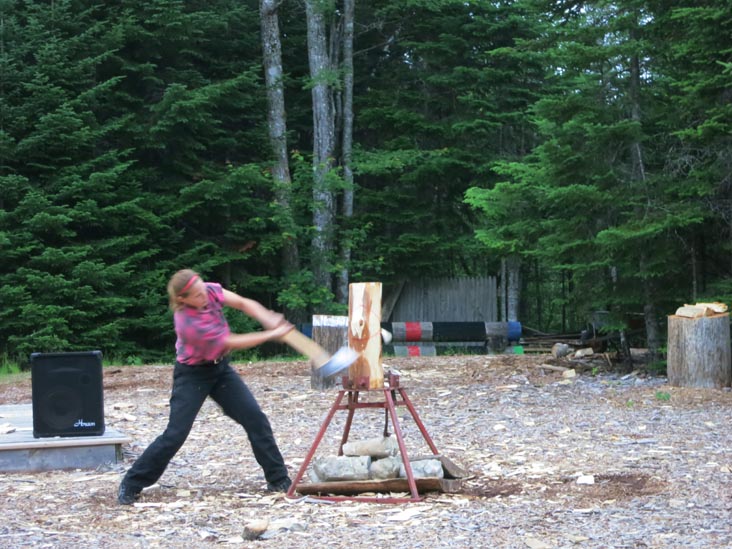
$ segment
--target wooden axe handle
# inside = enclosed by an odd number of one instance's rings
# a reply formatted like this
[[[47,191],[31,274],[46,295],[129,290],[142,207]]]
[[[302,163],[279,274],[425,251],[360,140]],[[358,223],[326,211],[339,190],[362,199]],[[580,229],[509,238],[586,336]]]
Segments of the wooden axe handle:
[[[307,356],[313,363],[316,368],[320,367],[330,359],[330,354],[317,343],[300,332],[296,329],[293,329],[279,339],[302,354]]]

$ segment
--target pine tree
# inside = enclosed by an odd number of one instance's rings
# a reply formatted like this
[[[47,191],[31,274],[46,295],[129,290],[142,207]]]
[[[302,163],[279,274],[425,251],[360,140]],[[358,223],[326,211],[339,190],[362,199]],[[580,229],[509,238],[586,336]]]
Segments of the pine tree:
[[[109,144],[124,122],[118,117],[104,118],[99,109],[119,79],[98,79],[97,69],[119,44],[116,36],[98,18],[94,7],[78,11],[78,4],[68,1],[45,5],[30,3],[4,16],[7,25],[3,40],[3,72],[8,76],[3,83],[3,171],[0,183],[4,197],[2,223],[3,238],[0,297],[5,305],[0,317],[3,333],[8,335],[3,350],[12,357],[26,357],[31,351],[72,350],[89,347],[121,350],[125,345],[117,345],[125,326],[123,318],[127,303],[117,289],[126,282],[125,263],[117,260],[131,240],[113,232],[116,224],[130,222],[125,214],[137,210],[134,186],[124,179],[130,165],[125,152]],[[128,197],[118,203],[117,196]]]
[[[6,306],[0,316],[4,353],[22,359],[30,352],[100,348],[109,356],[170,357],[173,337],[164,289],[168,277],[176,269],[189,265],[235,286],[261,278],[241,267],[249,256],[261,254],[263,267],[279,245],[271,236],[270,188],[257,167],[264,156],[259,73],[256,66],[256,46],[257,12],[230,2],[202,5],[171,1],[102,5],[62,1],[51,4],[28,2],[4,16],[3,52],[2,192],[0,294]],[[273,286],[266,276],[263,285]]]
[[[498,271],[499,259],[487,255],[473,237],[476,218],[463,201],[465,190],[472,186],[490,187],[495,179],[490,166],[499,158],[516,158],[531,149],[534,131],[526,115],[527,108],[535,101],[543,78],[540,56],[522,43],[538,39],[540,30],[529,15],[530,6],[524,2],[470,3],[451,1],[418,1],[402,3],[388,2],[370,6],[377,21],[370,33],[357,39],[356,50],[366,52],[356,60],[361,71],[356,83],[357,183],[362,187],[356,220],[374,235],[359,246],[364,269],[386,278],[479,274]]]

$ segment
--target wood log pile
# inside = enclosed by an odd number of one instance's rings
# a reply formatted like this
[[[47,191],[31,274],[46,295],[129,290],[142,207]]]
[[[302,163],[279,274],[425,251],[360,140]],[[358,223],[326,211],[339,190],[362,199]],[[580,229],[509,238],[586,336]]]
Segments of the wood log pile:
[[[697,303],[694,305],[685,304],[684,306],[678,308],[675,315],[687,318],[695,318],[706,317],[726,313],[728,309],[726,304],[715,302],[713,303]]]

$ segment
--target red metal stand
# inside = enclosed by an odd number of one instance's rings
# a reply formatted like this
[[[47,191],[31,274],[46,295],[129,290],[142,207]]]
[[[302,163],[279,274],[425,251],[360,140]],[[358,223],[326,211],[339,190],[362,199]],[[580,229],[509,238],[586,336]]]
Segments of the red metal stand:
[[[405,389],[399,386],[399,377],[390,373],[387,379],[388,387],[377,389],[369,389],[369,378],[363,378],[352,383],[347,377],[343,378],[343,390],[339,391],[338,395],[316,437],[290,488],[287,493],[287,497],[293,497],[330,423],[338,410],[347,410],[348,414],[338,454],[342,455],[343,445],[347,442],[356,408],[383,408],[385,412],[384,437],[389,436],[388,427],[389,417],[391,419],[405,470],[411,498],[389,497],[345,496],[311,496],[317,499],[332,501],[348,500],[381,503],[400,503],[421,501],[405,445],[396,410],[396,406],[402,405],[406,406],[434,456],[439,453],[407,395]],[[363,391],[382,391],[384,397],[384,401],[366,402],[359,401],[359,394]],[[342,404],[343,399],[347,395],[347,404]],[[397,392],[401,399],[397,400]]]

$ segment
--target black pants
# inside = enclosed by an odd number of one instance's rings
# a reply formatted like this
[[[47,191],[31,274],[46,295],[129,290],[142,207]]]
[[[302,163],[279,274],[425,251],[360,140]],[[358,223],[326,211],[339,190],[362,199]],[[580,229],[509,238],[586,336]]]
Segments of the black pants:
[[[199,411],[207,396],[211,396],[227,415],[243,426],[248,436],[255,458],[263,470],[268,483],[279,483],[289,476],[286,467],[277,445],[269,422],[255,398],[236,372],[230,366],[227,358],[216,365],[192,367],[176,362],[173,375],[173,384],[170,402],[170,412],[168,424],[163,434],[156,438],[127,472],[123,482],[136,489],[141,489],[157,482],[171,460],[184,443]]]

